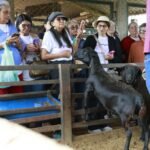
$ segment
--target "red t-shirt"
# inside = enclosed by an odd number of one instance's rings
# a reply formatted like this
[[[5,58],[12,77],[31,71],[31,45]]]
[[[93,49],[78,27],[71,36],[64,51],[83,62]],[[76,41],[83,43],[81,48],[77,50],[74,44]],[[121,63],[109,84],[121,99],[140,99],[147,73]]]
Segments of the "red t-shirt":
[[[123,62],[128,62],[128,58],[131,44],[135,42],[136,41],[129,36],[128,36],[126,37],[121,41],[121,45],[123,54]]]

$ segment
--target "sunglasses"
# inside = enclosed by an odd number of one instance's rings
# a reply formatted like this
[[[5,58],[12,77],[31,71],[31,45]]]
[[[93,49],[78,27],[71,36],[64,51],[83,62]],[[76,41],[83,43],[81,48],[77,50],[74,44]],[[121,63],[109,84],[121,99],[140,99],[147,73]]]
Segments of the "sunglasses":
[[[77,25],[73,25],[69,28],[72,30],[78,29],[80,27]]]
[[[65,21],[65,18],[61,17],[57,17],[56,20],[58,21],[62,21],[60,20]]]
[[[144,30],[140,30],[139,33],[141,34],[145,34],[147,32]]]
[[[31,28],[31,24],[22,24],[22,26],[23,28],[28,27],[26,28]]]

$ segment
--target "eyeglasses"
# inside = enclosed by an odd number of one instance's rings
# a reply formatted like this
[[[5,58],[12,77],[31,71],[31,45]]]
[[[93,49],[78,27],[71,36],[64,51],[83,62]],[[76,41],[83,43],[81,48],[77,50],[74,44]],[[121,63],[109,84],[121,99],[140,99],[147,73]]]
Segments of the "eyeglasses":
[[[109,27],[106,25],[98,24],[98,27],[100,28],[104,27],[103,28]]]
[[[147,32],[144,30],[140,30],[139,33],[141,34],[145,34]]]
[[[58,21],[62,21],[60,20],[65,21],[65,18],[61,17],[57,17],[56,20]]]
[[[80,27],[77,25],[73,25],[69,28],[72,30],[78,29]]]
[[[22,26],[23,28],[28,27],[26,28],[31,28],[31,24],[22,24]]]

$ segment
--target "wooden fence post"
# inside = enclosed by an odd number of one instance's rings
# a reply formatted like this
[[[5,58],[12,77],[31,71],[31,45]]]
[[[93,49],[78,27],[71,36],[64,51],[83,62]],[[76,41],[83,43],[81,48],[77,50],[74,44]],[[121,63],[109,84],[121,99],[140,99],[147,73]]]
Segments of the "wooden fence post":
[[[71,144],[72,142],[72,121],[71,104],[71,95],[70,72],[70,65],[68,64],[59,64],[59,75],[60,91],[60,98],[62,102],[61,111],[61,116],[62,114],[61,118],[62,130],[61,128],[62,134],[62,141],[67,144]]]
[[[11,20],[14,21],[15,19],[15,13],[14,0],[8,0],[9,3],[11,8]]]

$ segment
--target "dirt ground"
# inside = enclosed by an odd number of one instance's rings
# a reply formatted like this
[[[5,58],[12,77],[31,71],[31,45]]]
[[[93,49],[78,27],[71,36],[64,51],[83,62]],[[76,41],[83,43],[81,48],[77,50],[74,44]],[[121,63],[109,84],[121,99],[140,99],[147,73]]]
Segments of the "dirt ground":
[[[124,145],[125,141],[125,133],[123,128],[119,129],[115,129],[111,131],[99,133],[95,133],[91,135],[91,134],[79,136],[75,138],[72,146],[73,146],[75,150],[123,150]],[[133,137],[131,141],[130,150],[142,150],[143,144],[143,142],[139,140],[140,134],[140,129],[138,127],[134,127],[133,130]],[[149,146],[150,148],[150,145]]]

